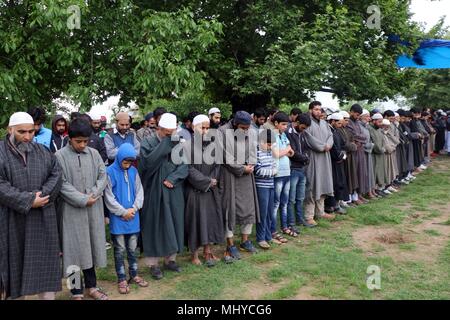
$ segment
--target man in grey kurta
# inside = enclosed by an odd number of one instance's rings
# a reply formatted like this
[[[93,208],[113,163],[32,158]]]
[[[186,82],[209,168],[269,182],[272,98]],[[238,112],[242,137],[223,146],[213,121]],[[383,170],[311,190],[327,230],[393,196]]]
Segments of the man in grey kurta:
[[[163,277],[159,264],[159,259],[164,256],[166,269],[177,272],[181,271],[176,262],[176,255],[184,250],[184,211],[185,203],[183,191],[183,184],[188,174],[188,165],[184,163],[182,149],[177,140],[178,136],[172,136],[177,127],[176,116],[167,112],[161,116],[156,134],[148,137],[142,143],[139,166],[139,173],[142,180],[144,191],[144,203],[141,213],[141,232],[145,259],[153,278],[157,280]],[[180,154],[171,153],[175,147],[179,148]],[[175,159],[181,162],[175,163]]]
[[[72,121],[69,131],[69,144],[57,152],[56,156],[63,171],[63,183],[61,191],[61,200],[60,209],[62,214],[63,258],[64,271],[67,277],[74,272],[72,265],[82,270],[85,276],[86,288],[90,290],[90,294],[98,296],[95,285],[87,281],[87,273],[95,279],[95,267],[106,267],[107,263],[105,244],[105,234],[104,213],[102,196],[107,184],[107,178],[105,165],[98,151],[80,143],[77,139],[85,139],[87,143],[92,132],[90,126],[86,127],[87,122],[80,119]],[[77,297],[82,295],[82,288],[73,288],[72,294]]]
[[[220,142],[224,151],[225,158],[225,162],[222,167],[219,184],[222,195],[222,207],[225,220],[225,236],[227,239],[227,246],[224,258],[226,262],[240,259],[240,255],[238,250],[234,244],[233,238],[236,230],[236,226],[240,226],[241,236],[241,240],[240,249],[254,254],[256,250],[248,237],[251,233],[253,224],[259,222],[259,207],[253,170],[256,163],[257,141],[256,137],[257,133],[255,130],[250,130],[251,120],[251,115],[244,111],[237,111],[235,118],[219,128],[219,131],[221,135]]]
[[[367,175],[366,186],[365,186],[368,191],[368,195],[369,199],[375,198],[374,190],[376,186],[374,171],[373,155],[372,155],[374,144],[371,139],[369,128],[370,114],[368,110],[364,109],[362,114],[360,118],[360,124],[362,132],[365,138],[363,145],[367,160],[366,165]]]
[[[372,151],[373,158],[374,168],[375,181],[378,187],[379,192],[378,195],[380,195],[381,189],[382,191],[387,183],[385,172],[385,154],[386,150],[384,134],[381,128],[383,118],[381,114],[377,113],[372,116],[372,122],[368,127],[372,141],[374,144]]]
[[[0,299],[16,299],[29,295],[39,294],[39,299],[54,299],[56,291],[61,291],[60,247],[58,237],[57,217],[54,203],[61,186],[61,172],[55,157],[46,147],[33,141],[34,131],[33,119],[27,113],[21,112],[11,116],[6,140],[0,142]]]
[[[366,137],[360,124],[359,118],[363,111],[362,107],[357,104],[353,104],[350,110],[350,120],[347,128],[353,135],[354,141],[358,149],[352,154],[355,158],[356,164],[355,173],[357,177],[358,183],[358,187],[353,196],[353,199],[362,201],[362,202],[366,202],[366,200],[363,196],[369,192],[368,186],[367,155],[364,150],[364,145],[366,141]]]
[[[330,151],[333,145],[333,134],[328,124],[324,121],[320,120],[321,112],[321,103],[317,101],[310,102],[309,108],[311,119],[311,126],[304,131],[306,140],[309,150],[310,162],[306,169],[307,181],[305,199],[305,217],[307,223],[315,225],[314,217],[328,219],[332,219],[336,216],[324,212],[324,203],[326,196],[334,196],[332,172],[332,165]]]

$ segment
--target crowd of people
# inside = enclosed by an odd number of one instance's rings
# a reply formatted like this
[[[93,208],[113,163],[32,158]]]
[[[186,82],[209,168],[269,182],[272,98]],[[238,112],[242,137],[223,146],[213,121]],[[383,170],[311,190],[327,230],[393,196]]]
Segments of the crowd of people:
[[[179,124],[176,114],[159,107],[146,115],[141,124],[135,124],[127,113],[121,112],[115,116],[114,127],[107,129],[106,118],[99,114],[72,113],[69,120],[60,115],[55,116],[50,129],[45,128],[47,114],[41,107],[15,113],[10,117],[7,136],[0,145],[0,299],[19,299],[38,294],[40,299],[54,299],[56,293],[62,290],[62,278],[68,278],[73,300],[82,300],[86,295],[97,300],[107,300],[109,295],[97,286],[96,268],[107,266],[107,231],[112,242],[118,292],[128,295],[131,283],[141,287],[149,287],[149,282],[139,275],[139,254],[154,280],[162,279],[165,272],[181,272],[176,256],[188,249],[193,264],[213,267],[221,260],[229,264],[241,259],[241,252],[253,253],[282,245],[299,236],[302,228],[313,228],[323,219],[332,220],[339,214],[346,214],[348,208],[363,205],[398,192],[402,186],[412,183],[438,154],[450,154],[450,111],[423,109],[388,111],[366,110],[356,103],[347,111],[332,111],[323,107],[319,101],[312,101],[305,113],[295,107],[289,114],[276,110],[256,109],[253,114],[239,110],[226,122],[218,108],[211,108],[206,115],[191,111]],[[212,249],[217,244],[224,244],[223,257],[218,258]],[[256,242],[250,237],[255,226]]]

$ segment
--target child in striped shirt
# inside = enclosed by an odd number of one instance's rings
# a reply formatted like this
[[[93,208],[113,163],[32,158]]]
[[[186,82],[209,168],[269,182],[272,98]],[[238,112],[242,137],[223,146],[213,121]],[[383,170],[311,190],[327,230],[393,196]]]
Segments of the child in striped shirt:
[[[263,249],[269,249],[270,245],[269,242],[272,242],[272,236],[270,226],[271,213],[274,205],[274,177],[277,173],[277,163],[272,154],[272,141],[276,139],[270,129],[265,129],[260,132],[259,137],[257,155],[257,163],[254,169],[256,186],[260,212],[260,221],[256,226],[256,239],[259,246]]]

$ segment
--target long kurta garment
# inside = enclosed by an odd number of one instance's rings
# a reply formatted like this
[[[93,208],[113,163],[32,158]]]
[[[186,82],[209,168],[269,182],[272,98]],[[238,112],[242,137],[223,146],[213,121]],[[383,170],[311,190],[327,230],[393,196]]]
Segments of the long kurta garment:
[[[369,130],[369,123],[360,122],[360,125],[365,138],[365,140],[363,144],[364,148],[364,152],[366,153],[367,163],[366,161],[367,179],[365,187],[366,193],[374,189],[376,185],[375,178],[374,169],[373,156],[372,154],[374,146],[374,143],[372,142]]]
[[[390,127],[385,133],[384,137],[385,139],[386,152],[385,163],[386,165],[385,170],[387,182],[389,185],[395,179],[398,174],[397,163],[396,151],[396,147],[399,141],[394,135],[392,131],[392,127]]]
[[[69,266],[74,265],[84,270],[94,267],[106,267],[107,261],[106,257],[105,240],[104,209],[102,195],[107,183],[106,169],[103,160],[97,150],[87,147],[80,154],[69,144],[55,154],[61,166],[63,173],[63,183],[61,191],[62,233],[64,271],[67,272]],[[90,207],[86,207],[90,194],[100,198]]]
[[[423,133],[419,127],[420,120],[413,119],[410,122],[411,135],[413,146],[414,161],[414,165],[415,167],[419,167],[422,163],[424,161],[424,157],[423,140],[418,136]]]
[[[254,224],[260,222],[259,206],[256,189],[255,179],[253,173],[249,174],[244,173],[245,164],[241,164],[239,160],[244,160],[244,163],[256,165],[252,163],[256,158],[256,143],[250,145],[249,136],[243,142],[226,136],[232,136],[233,132],[228,130],[235,130],[231,121],[219,128],[221,135],[219,139],[221,147],[225,145],[224,156],[228,155],[232,161],[227,161],[222,165],[220,177],[220,191],[222,195],[222,208],[225,221],[225,227],[234,232],[236,225]],[[239,159],[237,151],[245,150],[245,157]],[[256,130],[248,130],[247,135],[257,134]],[[250,156],[251,153],[254,157],[252,160]],[[231,144],[234,143],[234,148]]]
[[[332,161],[333,183],[334,191],[334,196],[335,200],[340,201],[338,200],[349,201],[349,192],[347,188],[347,184],[345,171],[344,166],[344,160],[345,152],[344,148],[345,142],[339,130],[331,128],[333,135],[333,146],[330,152],[331,157]]]
[[[414,152],[413,141],[410,127],[408,122],[404,122],[400,124],[400,129],[403,133],[404,136],[406,140],[405,149],[406,153],[407,165],[407,170],[409,171],[413,171],[414,169]]]
[[[183,163],[178,165],[173,162],[171,158],[171,153],[177,142],[171,141],[171,137],[165,137],[161,139],[157,133],[143,140],[141,147],[141,151],[139,165],[139,171],[142,181],[144,189],[144,204],[141,213],[141,226],[142,240],[144,251],[144,256],[149,257],[165,257],[173,254],[182,252],[184,245],[184,213],[185,201],[183,191],[184,180],[188,175],[188,165]],[[174,188],[170,189],[163,185],[163,180],[168,180],[173,184]]]
[[[5,141],[0,141],[0,298],[4,294],[3,298],[9,297],[13,299],[26,295],[32,295],[44,292],[56,292],[61,290],[60,247],[58,237],[57,217],[54,203],[61,186],[61,172],[55,157],[42,145],[35,143],[30,143],[31,149],[25,161],[11,144],[8,136]],[[49,203],[42,208],[32,209],[36,191],[41,191],[43,196],[51,195]]]
[[[385,136],[381,128],[375,128],[372,124],[368,127],[371,137],[372,141],[374,145],[372,152],[373,156],[374,169],[375,181],[380,186],[386,185],[387,181],[385,173],[385,154],[386,150],[385,141]]]
[[[365,194],[369,192],[368,183],[367,159],[367,155],[364,150],[364,146],[366,142],[366,136],[363,131],[361,124],[361,121],[357,120],[350,119],[346,129],[352,133],[354,141],[357,147],[357,149],[353,154],[356,164],[356,175],[358,182],[358,192],[361,194]]]
[[[395,125],[395,126],[400,142],[397,146],[396,152],[397,160],[397,165],[399,174],[401,175],[405,174],[408,170],[407,156],[406,152],[406,148],[408,148],[407,143],[408,145],[408,140],[407,136],[405,136],[400,125],[401,124]]]
[[[345,169],[347,180],[347,187],[349,192],[352,193],[359,188],[358,182],[357,171],[357,163],[355,154],[357,150],[357,146],[354,141],[353,133],[349,130],[343,127],[338,129],[344,139],[345,143],[345,150],[347,153],[347,158],[345,161]]]
[[[311,126],[304,131],[305,137],[309,150],[310,162],[306,169],[307,181],[305,197],[317,201],[324,195],[334,196],[332,168],[330,152],[323,152],[326,145],[333,147],[333,135],[329,126],[324,120],[317,121],[314,117],[311,116]]]
[[[211,180],[215,179],[219,182],[220,172],[220,164],[206,164],[203,157],[204,152],[209,154],[208,149],[214,147],[215,142],[204,142],[199,144],[198,148],[194,144],[197,139],[201,141],[202,137],[194,135],[192,140],[186,144],[192,149],[186,151],[193,155],[190,159],[194,159],[194,153],[202,155],[202,164],[189,164],[189,174],[186,180],[185,191],[186,204],[185,211],[185,232],[187,239],[187,243],[190,251],[194,252],[201,246],[213,243],[222,243],[224,240],[224,224],[223,214],[221,206],[221,198],[218,186],[211,187]]]

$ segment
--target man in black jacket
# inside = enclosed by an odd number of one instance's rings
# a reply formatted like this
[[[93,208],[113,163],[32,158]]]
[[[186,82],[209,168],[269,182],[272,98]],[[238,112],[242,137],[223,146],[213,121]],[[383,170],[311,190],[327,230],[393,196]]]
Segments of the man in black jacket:
[[[311,118],[306,114],[301,114],[297,116],[295,123],[293,121],[286,132],[286,135],[290,142],[291,147],[294,151],[294,155],[290,158],[291,165],[290,188],[288,210],[288,222],[291,229],[298,233],[298,230],[294,230],[294,224],[301,225],[308,227],[314,227],[314,225],[307,223],[304,218],[303,209],[303,201],[305,197],[306,176],[305,169],[309,162],[309,158],[306,152],[304,137],[303,137],[302,132],[311,125]],[[294,211],[294,206],[295,208],[295,214]]]
[[[52,136],[50,145],[50,149],[52,153],[54,153],[59,150],[63,148],[67,144],[68,140],[67,132],[68,130],[68,124],[66,119],[61,115],[56,115],[53,120],[52,123]]]

